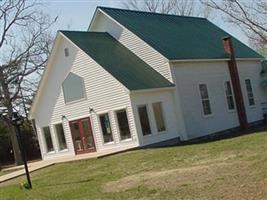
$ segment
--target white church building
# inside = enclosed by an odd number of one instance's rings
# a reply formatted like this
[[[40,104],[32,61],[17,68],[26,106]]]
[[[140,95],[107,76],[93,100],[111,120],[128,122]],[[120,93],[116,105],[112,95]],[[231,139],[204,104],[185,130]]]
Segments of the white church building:
[[[263,81],[262,64],[263,57],[244,44],[204,18],[188,17],[101,7],[98,7],[87,31],[58,31],[50,57],[42,78],[30,112],[30,118],[34,119],[38,136],[42,158],[47,159],[75,155],[83,153],[116,151],[155,144],[166,141],[183,141],[192,139],[238,127],[245,128],[263,119],[264,110],[263,106],[267,100],[267,91],[261,82]]]

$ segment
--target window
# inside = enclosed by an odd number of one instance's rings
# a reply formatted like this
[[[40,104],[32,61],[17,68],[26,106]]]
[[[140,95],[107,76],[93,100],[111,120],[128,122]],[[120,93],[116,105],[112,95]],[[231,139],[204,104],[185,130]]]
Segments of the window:
[[[69,74],[65,80],[64,81],[62,85],[64,95],[65,103],[71,102],[74,101],[85,98],[84,89],[84,83],[82,78],[77,75],[73,73],[69,73]]]
[[[234,99],[231,85],[230,81],[226,81],[224,84],[226,97],[228,108],[230,110],[234,110],[235,108]]]
[[[160,102],[156,102],[158,103],[153,103],[152,105],[153,109],[156,122],[158,132],[161,132],[166,130],[165,123],[162,110],[162,103]]]
[[[50,152],[54,151],[54,149],[51,136],[50,129],[48,126],[43,128],[43,132],[45,140],[46,146],[46,152]]]
[[[139,106],[138,108],[139,118],[142,130],[143,135],[147,135],[151,134],[151,130],[150,126],[149,121],[147,110],[147,109],[146,105],[142,106]]]
[[[57,138],[59,146],[59,150],[63,150],[68,148],[67,147],[65,137],[64,131],[62,123],[58,124],[56,124],[55,127],[56,132],[57,136]]]
[[[205,84],[199,84],[199,88],[201,97],[201,99],[203,110],[204,115],[210,115],[212,114],[211,109],[209,97],[208,92],[207,85]]]
[[[131,138],[131,134],[130,132],[128,120],[127,115],[127,113],[125,109],[124,110],[120,110],[116,112],[117,118],[120,134],[120,136],[121,140],[125,140],[126,139]]]
[[[111,129],[109,117],[108,113],[106,113],[101,115],[100,116],[100,121],[103,135],[104,143],[111,142],[113,141],[112,131]]]
[[[65,57],[68,57],[69,55],[69,50],[70,49],[66,48],[64,50]]]
[[[255,102],[252,88],[251,81],[250,79],[246,79],[245,81],[246,87],[248,98],[249,106],[254,106],[255,104]]]

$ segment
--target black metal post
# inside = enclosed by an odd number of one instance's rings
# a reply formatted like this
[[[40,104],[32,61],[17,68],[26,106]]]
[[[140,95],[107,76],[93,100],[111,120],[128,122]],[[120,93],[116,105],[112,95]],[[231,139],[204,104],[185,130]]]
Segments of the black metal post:
[[[25,147],[25,144],[23,139],[21,135],[21,131],[20,126],[16,121],[15,123],[16,131],[18,139],[20,150],[24,165],[26,175],[29,188],[32,189],[32,185],[29,172],[27,162]]]

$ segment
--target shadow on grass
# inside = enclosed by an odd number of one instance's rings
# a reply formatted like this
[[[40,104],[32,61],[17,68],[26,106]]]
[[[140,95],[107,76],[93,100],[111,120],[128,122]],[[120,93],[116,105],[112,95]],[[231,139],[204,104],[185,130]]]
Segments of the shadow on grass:
[[[265,122],[260,124],[252,126],[244,130],[242,130],[239,128],[235,128],[225,131],[212,134],[194,139],[188,141],[182,142],[181,141],[181,145],[186,145],[197,144],[213,142],[226,139],[229,139],[246,135],[258,133],[262,132],[267,131],[267,123]]]
[[[78,184],[87,183],[92,181],[95,179],[84,179],[86,180],[73,181],[58,183],[44,184],[40,184],[41,187],[51,187],[56,186],[67,185]]]
[[[173,140],[166,141],[159,143],[146,146],[145,146],[140,149],[147,149],[162,148],[166,148],[178,146],[183,146],[197,144],[209,143],[221,140],[235,138],[235,137],[239,137],[245,135],[253,134],[262,132],[266,132],[267,134],[267,122],[265,119],[265,121],[259,124],[251,126],[245,130],[241,130],[240,128],[235,128],[220,132],[196,138],[186,141],[181,141],[177,138]]]

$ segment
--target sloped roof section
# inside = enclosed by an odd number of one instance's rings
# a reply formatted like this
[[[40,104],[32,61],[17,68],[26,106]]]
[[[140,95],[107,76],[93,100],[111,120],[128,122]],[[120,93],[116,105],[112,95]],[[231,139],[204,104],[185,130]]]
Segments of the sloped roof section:
[[[122,25],[131,31],[163,55],[170,60],[199,59],[217,59],[228,58],[224,51],[222,43],[222,38],[226,36],[231,36],[236,53],[236,58],[263,58],[263,57],[247,46],[235,38],[206,19],[202,18],[171,15],[137,11],[102,7],[97,7],[110,16]]]
[[[173,86],[174,85],[139,58],[133,53],[129,50],[107,33],[99,32],[92,32],[70,31],[60,31],[76,45],[93,59],[114,77],[126,87],[130,90],[150,89],[157,88],[161,88]]]

